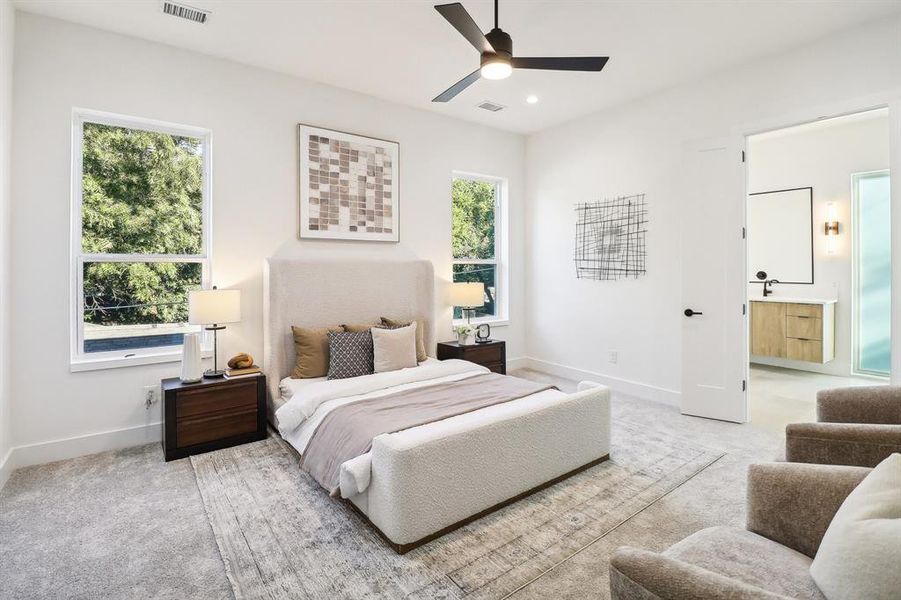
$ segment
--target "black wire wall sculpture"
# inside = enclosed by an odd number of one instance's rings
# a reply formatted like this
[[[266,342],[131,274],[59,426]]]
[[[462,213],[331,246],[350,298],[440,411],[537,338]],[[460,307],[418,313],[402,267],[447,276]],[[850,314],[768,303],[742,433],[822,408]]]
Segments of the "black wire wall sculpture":
[[[575,208],[577,215],[575,243],[575,263],[577,279],[612,280],[638,277],[646,274],[645,266],[646,252],[646,236],[648,219],[645,195],[640,194],[601,201],[577,204]]]

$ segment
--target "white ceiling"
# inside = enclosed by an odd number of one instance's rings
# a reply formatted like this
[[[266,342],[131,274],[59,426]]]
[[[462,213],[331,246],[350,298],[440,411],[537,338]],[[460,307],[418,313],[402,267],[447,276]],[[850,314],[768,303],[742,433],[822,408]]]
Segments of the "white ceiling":
[[[552,1],[500,0],[500,27],[513,36],[515,56],[608,55],[611,59],[602,73],[564,73],[520,70],[504,81],[478,81],[448,104],[432,104],[430,99],[478,67],[478,53],[431,7],[444,1],[406,0],[187,0],[187,4],[213,11],[208,23],[199,25],[162,14],[160,0],[17,0],[18,9],[89,25],[311,79],[424,109],[517,132],[528,133],[762,56],[777,53],[863,22],[901,12],[901,0],[839,0]],[[492,27],[492,1],[464,0],[463,4],[486,32]],[[474,107],[485,99],[508,106],[496,114]],[[529,93],[541,100],[532,106],[524,101]]]

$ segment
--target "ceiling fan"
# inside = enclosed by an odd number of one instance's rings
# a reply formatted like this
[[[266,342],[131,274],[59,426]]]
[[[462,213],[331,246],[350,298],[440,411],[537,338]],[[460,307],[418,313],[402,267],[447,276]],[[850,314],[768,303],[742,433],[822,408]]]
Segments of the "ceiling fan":
[[[436,5],[435,9],[481,53],[480,68],[465,77],[434,98],[432,102],[447,102],[453,98],[481,77],[495,80],[510,77],[513,68],[574,71],[601,71],[607,62],[609,57],[514,57],[512,51],[512,37],[498,27],[498,0],[494,1],[495,24],[493,29],[486,34],[481,31],[470,15],[460,3]]]

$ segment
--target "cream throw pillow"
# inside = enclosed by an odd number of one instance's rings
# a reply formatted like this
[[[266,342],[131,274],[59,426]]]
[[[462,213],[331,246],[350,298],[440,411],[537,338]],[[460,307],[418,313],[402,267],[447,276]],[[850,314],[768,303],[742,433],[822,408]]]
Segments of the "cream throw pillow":
[[[379,373],[417,366],[416,337],[417,324],[414,322],[407,326],[393,329],[384,329],[376,327],[371,329],[373,345],[373,358],[374,372]]]
[[[901,454],[895,453],[884,460],[849,494],[837,512],[826,532],[810,569],[813,579],[828,600],[897,600],[901,595]]]
[[[425,329],[423,320],[417,319],[412,322],[416,323],[417,328],[416,332],[417,356],[418,362],[423,362],[428,358],[427,351],[424,340]],[[398,320],[382,316],[381,321],[382,325],[389,327],[404,327],[411,324],[410,320]]]

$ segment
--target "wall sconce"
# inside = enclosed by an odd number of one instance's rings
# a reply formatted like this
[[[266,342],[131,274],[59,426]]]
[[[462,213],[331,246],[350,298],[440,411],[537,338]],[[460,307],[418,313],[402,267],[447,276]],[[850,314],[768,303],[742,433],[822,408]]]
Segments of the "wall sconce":
[[[824,225],[824,232],[826,236],[827,252],[829,254],[835,254],[836,250],[836,239],[840,232],[840,224],[836,216],[835,202],[829,202],[827,205],[827,219]]]

